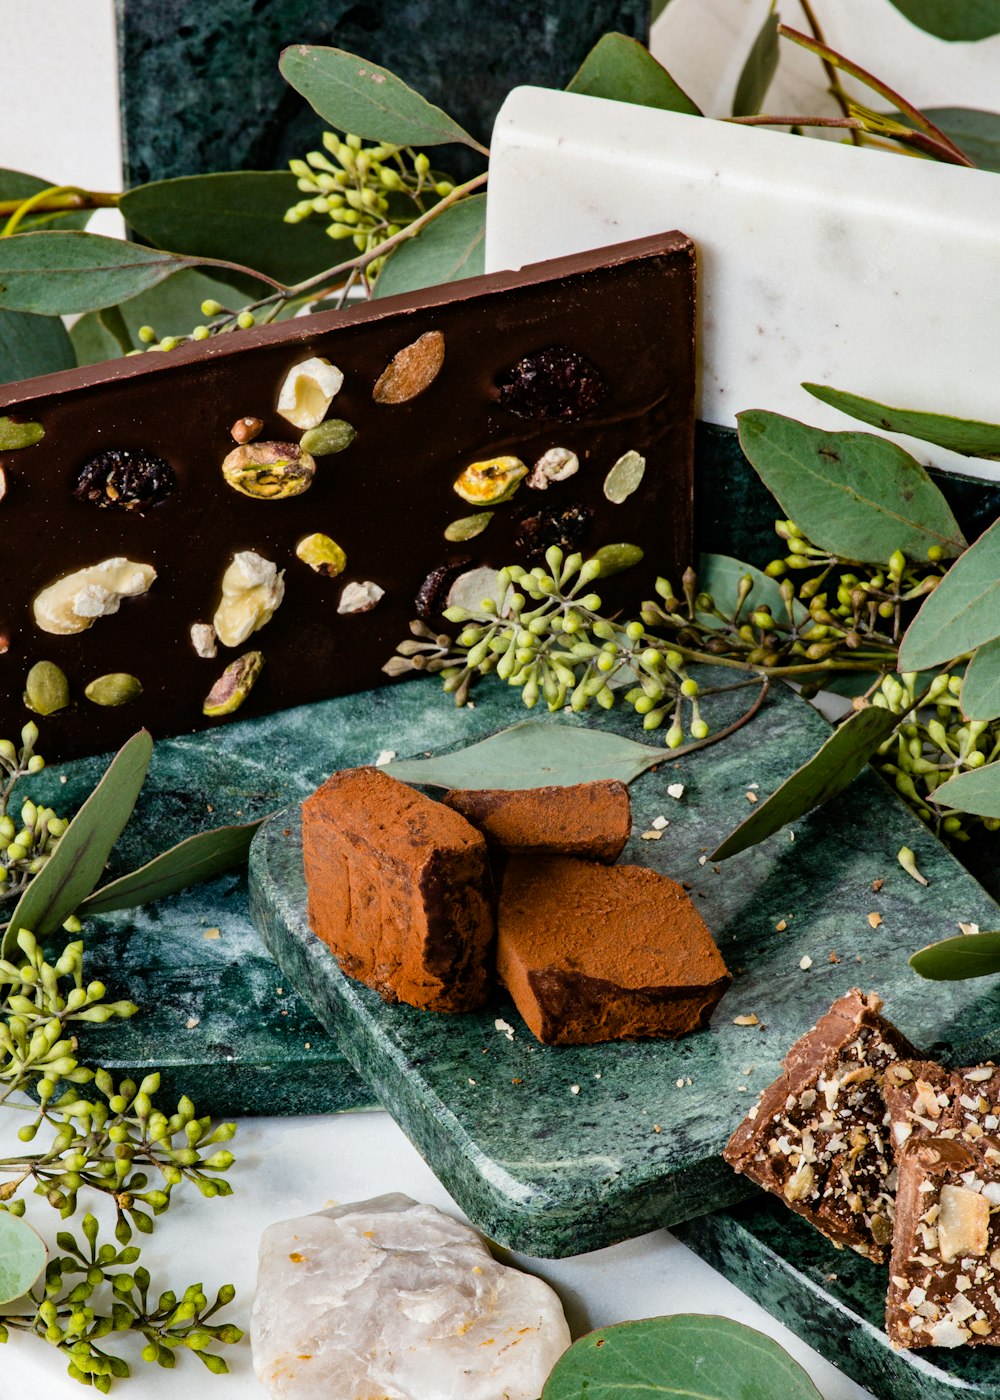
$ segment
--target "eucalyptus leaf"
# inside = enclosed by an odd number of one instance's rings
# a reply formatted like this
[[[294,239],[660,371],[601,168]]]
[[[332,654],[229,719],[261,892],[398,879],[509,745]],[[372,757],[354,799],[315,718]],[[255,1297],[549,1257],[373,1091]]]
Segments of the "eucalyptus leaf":
[[[772,6],[749,52],[737,83],[732,106],[732,116],[747,116],[759,113],[778,66],[779,58],[778,14]]]
[[[1000,818],[1000,762],[993,762],[976,769],[961,773],[942,784],[930,794],[930,800],[939,806],[991,818]]]
[[[236,262],[289,286],[321,272],[338,261],[337,249],[325,232],[330,222],[319,215],[290,226],[282,222],[284,212],[303,197],[291,171],[259,172],[239,171],[180,177],[140,186],[123,195],[119,207],[129,226],[151,244],[178,254]],[[200,319],[196,300],[186,330]],[[227,298],[208,291],[207,295],[226,304]]]
[[[37,232],[0,239],[0,308],[49,315],[82,313],[118,303],[150,287],[198,261],[119,240],[83,232]]]
[[[113,759],[102,778],[68,826],[50,859],[26,887],[13,911],[0,947],[0,957],[11,959],[17,946],[16,935],[21,928],[29,930],[40,938],[56,931],[66,918],[73,914],[97,885],[110,852],[129,819],[146,776],[152,752],[152,740],[147,730],[141,730],[130,738]]]
[[[890,0],[894,7],[912,23],[924,31],[947,41],[976,41],[1000,33],[1000,0]]]
[[[731,616],[736,609],[740,580],[749,574],[754,584],[739,615],[745,620],[754,609],[766,606],[776,620],[785,621],[788,615],[778,582],[756,568],[730,556],[708,553],[699,556],[698,573],[699,590],[710,593],[721,611]],[[807,608],[796,597],[792,602],[792,618],[797,623],[805,622],[809,615]],[[723,624],[706,614],[698,614],[704,625],[717,628]],[[870,677],[865,683],[865,688],[870,682]]]
[[[7,417],[0,417],[0,450],[5,451],[20,450],[34,445],[44,437],[44,430],[38,422],[17,422]]]
[[[0,1213],[0,1306],[19,1298],[31,1288],[45,1268],[47,1255],[46,1247],[40,1235],[22,1218],[5,1211]]]
[[[903,638],[899,656],[899,668],[904,671],[927,669],[944,664],[1000,636],[1000,521],[997,521],[954,563],[935,590],[927,597]]]
[[[883,565],[897,548],[914,561],[926,560],[929,547],[938,546],[947,558],[957,555],[966,544],[948,503],[923,467],[901,448],[886,439],[868,433],[824,431],[771,412],[754,410],[738,414],[740,444],[746,456],[785,512],[813,543],[848,560]]]
[[[1000,173],[1000,113],[976,109],[948,107],[935,108],[922,108],[923,113],[928,117],[973,160],[978,168]],[[911,125],[905,114],[895,113],[901,120]]]
[[[989,931],[976,934],[958,935],[924,947],[910,957],[909,964],[922,977],[933,980],[963,980],[1000,973],[1000,931]]]
[[[70,338],[62,321],[58,316],[41,316],[12,311],[0,310],[0,384],[72,368],[76,362]]]
[[[298,45],[284,49],[278,66],[284,79],[301,94],[325,122],[339,130],[367,139],[399,145],[426,146],[457,142],[481,149],[479,143],[441,109],[433,105],[388,70],[339,48]]]
[[[682,1314],[622,1323],[595,1331],[579,1339],[557,1362],[543,1388],[541,1400],[634,1400],[640,1397],[675,1397],[679,1400],[765,1400],[823,1400],[804,1370],[770,1337],[725,1317]]]
[[[990,720],[1000,717],[1000,637],[979,647],[973,655],[966,669],[962,684],[961,697],[961,707],[966,718],[972,720]]]
[[[702,115],[700,109],[640,42],[621,33],[609,33],[602,36],[588,54],[567,87],[567,91],[697,116]]]
[[[765,839],[786,824],[799,818],[843,791],[864,767],[879,746],[894,730],[900,718],[889,710],[871,706],[852,713],[814,755],[765,800],[755,807],[751,815],[727,837],[711,855],[711,860],[723,860]]]
[[[42,229],[83,229],[92,217],[95,210],[74,210],[65,212],[53,211],[26,214],[16,227],[18,233]],[[18,199],[24,201],[44,191],[55,187],[55,182],[19,171],[0,169],[0,200]],[[11,215],[0,216],[0,229],[4,226]]]
[[[417,290],[484,274],[484,260],[486,195],[473,195],[454,204],[433,220],[417,235],[399,245],[385,263],[375,282],[374,296],[378,298]]]
[[[454,752],[428,758],[398,760],[385,765],[384,771],[403,781],[447,788],[491,788],[509,790],[545,786],[566,786],[603,779],[616,779],[628,783],[652,766],[669,760],[670,752],[662,747],[653,748],[602,730],[578,728],[562,724],[523,721],[488,738]]]
[[[258,820],[247,824],[218,828],[194,835],[155,857],[145,865],[100,888],[83,901],[78,910],[79,914],[96,915],[145,904],[168,896],[199,882],[224,872],[245,860],[253,837],[260,824]]]
[[[817,384],[805,382],[802,387],[815,397],[850,416],[889,432],[905,434],[966,455],[996,460],[1000,458],[1000,425],[935,413],[891,407],[871,399]]]

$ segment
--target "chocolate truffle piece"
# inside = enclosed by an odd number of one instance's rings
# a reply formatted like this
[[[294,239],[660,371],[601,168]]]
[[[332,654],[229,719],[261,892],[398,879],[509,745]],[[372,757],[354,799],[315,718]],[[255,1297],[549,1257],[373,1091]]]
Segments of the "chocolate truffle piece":
[[[550,1045],[589,1044],[616,1039],[651,1037],[677,1038],[704,1025],[732,978],[701,917],[679,885],[649,869],[632,866],[605,866],[567,857],[512,857],[506,868],[498,912],[497,970],[527,1025],[539,1040]]]
[[[1000,1145],[995,1139],[981,1138],[975,1144],[938,1136],[909,1142],[899,1156],[896,1219],[887,1303],[887,1331],[893,1346],[904,1348],[970,1345],[1000,1345]]]
[[[476,1009],[487,997],[493,930],[486,842],[461,816],[373,767],[337,772],[303,803],[303,842],[310,926],[334,953],[343,971],[377,991],[386,1002],[401,1001],[423,1009],[458,1012]]]
[[[791,1048],[784,1060],[785,1073],[769,1086],[730,1139],[723,1155],[732,1167],[782,1199],[840,1247],[847,1245],[878,1263],[887,1257],[894,1211],[893,1157],[889,1137],[889,1117],[881,1089],[886,1071],[900,1059],[915,1055],[908,1041],[879,1012],[882,1000],[854,989],[842,998]]]
[[[1000,1068],[991,1063],[948,1071],[932,1061],[905,1061],[892,1066],[886,1076],[884,1093],[891,1120],[892,1142],[897,1151],[906,1143],[930,1136],[954,1138],[973,1144],[991,1134],[1000,1135]]]
[[[458,789],[448,792],[442,801],[461,814],[484,835],[490,848],[511,854],[570,855],[613,864],[622,852],[632,829],[628,785],[615,779],[568,786],[515,790],[484,790]]]

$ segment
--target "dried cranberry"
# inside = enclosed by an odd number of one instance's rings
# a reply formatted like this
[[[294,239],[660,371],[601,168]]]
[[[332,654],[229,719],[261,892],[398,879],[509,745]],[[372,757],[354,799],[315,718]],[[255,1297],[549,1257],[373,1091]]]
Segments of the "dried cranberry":
[[[590,509],[578,503],[572,503],[561,509],[551,508],[523,518],[519,521],[519,532],[515,542],[516,547],[523,551],[527,560],[533,563],[543,560],[546,549],[554,545],[568,552],[574,552],[580,547],[591,513]]]
[[[498,382],[500,404],[521,418],[574,420],[588,414],[607,394],[607,385],[600,371],[581,354],[565,346],[553,346],[525,356],[501,376]]]
[[[176,488],[176,479],[172,467],[161,458],[149,452],[124,449],[106,449],[88,460],[78,471],[72,485],[72,493],[76,499],[104,508],[138,511],[160,505]]]
[[[415,599],[415,606],[419,618],[426,620],[441,612],[447,605],[447,595],[456,578],[469,568],[471,560],[467,557],[455,562],[440,566],[427,575],[418,590]]]

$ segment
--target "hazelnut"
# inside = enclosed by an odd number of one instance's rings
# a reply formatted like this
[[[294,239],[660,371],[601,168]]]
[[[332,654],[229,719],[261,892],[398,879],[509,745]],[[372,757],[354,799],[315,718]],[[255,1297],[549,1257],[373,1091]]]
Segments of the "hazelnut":
[[[988,1247],[990,1207],[988,1200],[977,1191],[946,1184],[941,1187],[939,1198],[941,1208],[937,1223],[939,1251],[943,1262],[949,1263],[960,1257],[984,1255]]]
[[[220,642],[227,647],[236,647],[270,621],[284,597],[283,572],[279,572],[275,564],[252,551],[237,552],[222,579],[222,597],[213,619],[214,630]]]
[[[133,562],[125,558],[115,557],[65,575],[36,595],[32,605],[35,624],[43,631],[57,635],[69,635],[87,630],[98,617],[113,615],[118,611],[122,599],[146,593],[157,576],[153,566]]]
[[[263,421],[257,417],[248,416],[239,419],[234,423],[230,431],[232,439],[238,444],[243,445],[253,441],[259,436],[263,428]]]
[[[342,371],[325,358],[313,357],[292,367],[286,376],[278,397],[277,412],[299,429],[314,429],[324,418],[332,401],[342,386],[344,379]]]

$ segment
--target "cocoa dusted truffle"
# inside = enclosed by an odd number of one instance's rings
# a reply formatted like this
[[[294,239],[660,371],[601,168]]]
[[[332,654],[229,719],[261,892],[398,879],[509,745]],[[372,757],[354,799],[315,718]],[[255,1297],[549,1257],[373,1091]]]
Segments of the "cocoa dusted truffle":
[[[680,886],[651,870],[633,866],[608,867],[569,857],[532,858],[515,856],[507,864],[498,912],[497,970],[529,1028],[543,1044],[564,1045],[649,1037],[677,1038],[704,1025],[732,978],[704,923]]]
[[[374,767],[337,772],[303,803],[303,846],[311,928],[332,950],[344,972],[374,989],[387,1002],[399,1001],[427,1010],[463,1012],[482,1006],[488,992],[494,928],[486,845],[483,836],[454,811],[422,795]]]
[[[570,855],[613,864],[622,852],[632,829],[628,785],[617,780],[604,780],[575,785],[516,790],[485,789],[455,789],[445,794],[444,803],[458,812],[484,834],[489,848],[511,854]]]
[[[882,1000],[854,989],[838,1000],[807,1034],[794,1044],[784,1059],[785,1073],[769,1086],[730,1139],[723,1154],[732,1167],[782,1199],[840,1247],[848,1246],[877,1263],[886,1259],[892,1235],[895,1184],[888,1114],[882,1090],[886,1074],[899,1060],[916,1054],[906,1038],[879,1013]]]

